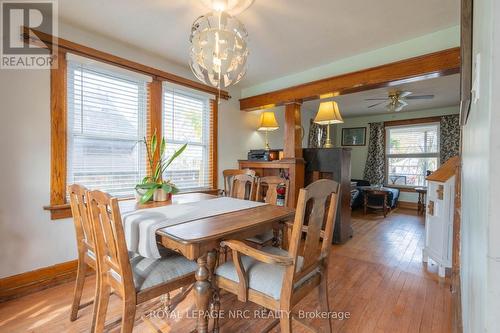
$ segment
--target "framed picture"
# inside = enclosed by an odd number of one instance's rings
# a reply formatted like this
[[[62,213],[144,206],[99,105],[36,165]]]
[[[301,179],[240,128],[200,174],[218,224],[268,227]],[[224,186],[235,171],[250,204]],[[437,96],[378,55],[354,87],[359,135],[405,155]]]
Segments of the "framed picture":
[[[342,146],[365,146],[366,144],[366,127],[357,127],[355,128],[343,128],[342,131]]]

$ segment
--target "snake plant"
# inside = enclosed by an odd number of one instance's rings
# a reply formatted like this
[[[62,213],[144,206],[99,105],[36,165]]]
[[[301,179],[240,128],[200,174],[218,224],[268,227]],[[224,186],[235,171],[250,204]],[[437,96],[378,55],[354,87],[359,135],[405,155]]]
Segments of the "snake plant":
[[[149,172],[147,176],[142,179],[141,183],[136,185],[136,190],[145,190],[140,199],[140,203],[145,203],[151,199],[155,191],[160,189],[168,193],[176,194],[179,190],[170,180],[163,180],[162,176],[169,166],[177,157],[183,153],[187,146],[187,143],[183,145],[177,150],[167,159],[164,158],[166,147],[166,143],[164,138],[162,138],[159,147],[159,153],[158,150],[158,139],[155,131],[149,142],[145,136],[142,141],[146,148]]]

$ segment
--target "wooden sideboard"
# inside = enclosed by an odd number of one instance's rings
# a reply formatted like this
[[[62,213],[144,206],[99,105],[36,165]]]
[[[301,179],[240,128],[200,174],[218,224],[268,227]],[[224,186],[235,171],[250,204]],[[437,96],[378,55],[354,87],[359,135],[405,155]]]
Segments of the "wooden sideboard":
[[[261,177],[268,176],[281,176],[285,175],[289,177],[290,183],[288,206],[294,209],[297,199],[299,190],[304,187],[304,159],[281,159],[283,160],[269,161],[258,161],[240,160],[238,161],[240,169],[250,169],[255,170],[257,176]]]

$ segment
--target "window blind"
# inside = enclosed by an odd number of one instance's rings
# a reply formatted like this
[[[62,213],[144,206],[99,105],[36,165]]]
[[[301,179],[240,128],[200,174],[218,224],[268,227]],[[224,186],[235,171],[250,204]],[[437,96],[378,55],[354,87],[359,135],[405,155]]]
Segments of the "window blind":
[[[430,125],[409,126],[395,127],[387,127],[388,141],[387,140],[388,147],[388,154],[422,154],[437,153],[439,148],[438,137],[439,124],[432,124]]]
[[[425,178],[428,171],[435,171],[439,163],[439,124],[434,123],[430,124],[403,126],[386,127],[386,140],[387,180],[388,184],[397,185],[422,186],[426,183]]]
[[[76,183],[81,184],[91,189],[98,189],[109,193],[114,196],[128,196],[133,195],[135,185],[140,182],[146,173],[146,159],[144,145],[139,142],[146,134],[146,117],[148,106],[148,89],[147,81],[135,75],[127,75],[121,68],[114,71],[111,66],[102,66],[98,63],[87,63],[68,58],[67,102],[68,106],[68,129],[67,180],[68,184]]]
[[[170,166],[163,175],[165,179],[169,179],[182,190],[192,190],[213,187],[211,176],[213,165],[211,155],[212,146],[210,133],[213,125],[213,119],[210,105],[210,98],[207,94],[193,92],[186,89],[178,88],[168,83],[163,83],[163,135],[167,143],[166,158],[170,157],[174,151],[180,148],[184,143],[188,143],[186,150]]]

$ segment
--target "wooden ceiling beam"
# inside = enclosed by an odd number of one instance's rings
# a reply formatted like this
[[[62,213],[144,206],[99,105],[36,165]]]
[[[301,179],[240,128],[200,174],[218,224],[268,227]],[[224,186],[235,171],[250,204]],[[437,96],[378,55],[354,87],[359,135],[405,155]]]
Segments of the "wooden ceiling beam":
[[[252,111],[282,105],[295,100],[301,100],[305,101],[328,97],[332,97],[345,94],[384,87],[391,86],[459,73],[460,69],[460,47],[449,49],[379,66],[307,83],[263,94],[240,99],[240,111]]]

